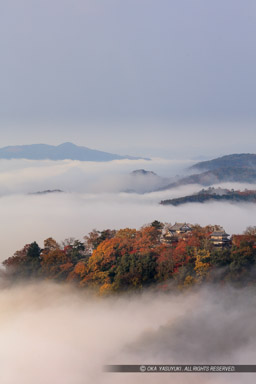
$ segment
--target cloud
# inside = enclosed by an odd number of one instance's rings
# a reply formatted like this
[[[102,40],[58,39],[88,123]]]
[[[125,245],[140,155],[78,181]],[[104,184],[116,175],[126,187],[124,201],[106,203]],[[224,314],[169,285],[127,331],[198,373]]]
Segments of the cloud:
[[[164,294],[153,292],[100,299],[94,297],[86,291],[47,282],[8,287],[5,282],[0,280],[0,381],[4,384],[43,384],[47,382],[55,384],[78,384],[91,383],[102,384],[129,383],[143,384],[146,377],[135,374],[123,375],[102,373],[103,364],[191,363],[238,364],[251,364],[255,362],[256,339],[254,327],[255,311],[255,292],[250,289],[236,291],[230,288],[219,289],[211,287],[184,294]],[[191,162],[181,162],[155,159],[151,162],[120,161],[108,163],[85,163],[65,161],[61,162],[1,161],[0,188],[2,195],[0,199],[1,223],[0,261],[4,260],[26,244],[36,240],[42,247],[44,239],[51,236],[60,241],[68,237],[81,238],[94,228],[101,230],[107,228],[139,227],[156,219],[165,222],[185,221],[202,224],[220,224],[230,233],[241,233],[248,225],[255,225],[256,206],[252,204],[241,204],[237,205],[225,203],[189,204],[177,207],[159,205],[160,200],[190,194],[201,189],[198,185],[183,186],[173,190],[141,194],[120,192],[131,180],[127,174],[138,167],[158,172],[162,177],[171,177]],[[160,376],[146,375],[147,383],[168,383],[173,380],[177,383],[205,383],[224,384],[229,376],[221,374],[197,375],[164,374]],[[28,192],[51,188],[64,188],[67,192],[59,194],[37,195],[27,195]],[[232,374],[232,383],[253,383],[256,379],[250,374]],[[227,183],[219,186],[243,189],[247,185]],[[141,178],[139,185],[144,184]]]
[[[92,382],[97,384],[128,383],[141,384],[147,382],[169,383],[173,380],[177,383],[225,383],[232,378],[233,383],[254,383],[254,374],[185,374],[146,374],[114,374],[101,372],[104,364],[255,364],[256,337],[254,320],[256,313],[255,293],[251,288],[237,291],[227,287],[219,289],[211,287],[188,293],[164,294],[151,292],[100,299],[92,296],[84,290],[77,290],[68,286],[54,284],[48,282],[14,286],[0,290],[0,338],[1,384],[23,384],[46,383],[79,384]]]
[[[0,184],[1,197],[0,202],[1,219],[0,230],[3,235],[0,244],[0,262],[9,257],[16,251],[26,244],[36,241],[43,247],[43,240],[49,237],[54,237],[58,242],[70,236],[81,239],[94,228],[100,229],[132,227],[137,228],[156,219],[161,221],[170,223],[186,221],[193,224],[197,223],[201,225],[214,224],[221,224],[229,234],[240,233],[250,225],[255,225],[256,206],[252,204],[241,204],[237,205],[226,203],[188,204],[177,207],[159,205],[160,200],[187,195],[199,191],[202,186],[194,185],[184,186],[168,191],[141,194],[120,192],[120,190],[152,187],[152,180],[148,183],[144,178],[132,180],[129,172],[137,168],[144,168],[157,172],[164,177],[174,177],[176,172],[187,166],[190,162],[169,161],[155,158],[152,162],[140,161],[116,161],[108,163],[86,163],[67,161],[58,162],[44,161],[1,161]],[[64,189],[67,193],[42,195],[28,195],[29,192],[56,188]],[[256,187],[248,185],[226,183],[219,186],[233,188]]]
[[[237,205],[225,203],[188,204],[177,207],[160,205],[159,200],[169,197],[166,191],[162,193],[154,193],[141,195],[125,193],[99,194],[76,194],[68,193],[44,195],[15,195],[2,197],[0,201],[1,219],[0,230],[3,235],[0,245],[0,260],[4,260],[26,244],[36,241],[42,246],[43,240],[49,237],[54,237],[58,242],[70,236],[81,239],[94,228],[101,230],[108,228],[139,227],[156,219],[165,222],[180,222],[185,221],[193,224],[197,223],[201,225],[214,224],[221,224],[229,234],[240,233],[250,225],[255,225],[256,206],[252,204],[241,204]]]
[[[0,194],[17,193],[28,193],[43,189],[54,189],[59,188],[69,192],[118,192],[132,187],[136,189],[136,182],[140,187],[140,192],[142,187],[141,182],[138,176],[133,182],[129,173],[134,170],[143,168],[150,171],[159,172],[160,176],[169,178],[174,176],[193,163],[191,160],[168,160],[157,158],[150,161],[144,160],[118,160],[110,162],[84,162],[67,160],[61,161],[52,161],[46,160],[42,161],[22,160],[0,160]],[[148,178],[148,182],[142,176],[143,183],[147,184],[146,188],[150,187],[157,187],[157,182],[161,186],[161,181]]]

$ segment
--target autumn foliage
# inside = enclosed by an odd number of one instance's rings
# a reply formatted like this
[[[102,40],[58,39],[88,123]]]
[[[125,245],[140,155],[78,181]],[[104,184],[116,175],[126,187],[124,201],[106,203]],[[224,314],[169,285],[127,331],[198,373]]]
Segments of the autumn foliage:
[[[234,235],[229,246],[222,248],[215,248],[210,240],[210,234],[215,230],[213,226],[202,227],[195,225],[189,233],[179,237],[174,241],[168,244],[164,243],[161,238],[163,224],[156,221],[150,225],[144,226],[139,230],[127,228],[116,231],[108,229],[101,232],[94,230],[85,237],[83,242],[75,239],[66,239],[62,244],[58,244],[54,239],[49,238],[44,241],[44,247],[41,249],[36,242],[29,244],[9,258],[4,261],[5,273],[8,278],[16,280],[25,279],[51,279],[72,283],[82,287],[94,288],[101,294],[130,290],[137,290],[147,286],[166,287],[170,282],[181,288],[187,288],[193,285],[205,282],[229,282],[240,285],[256,283],[255,267],[256,255],[256,231],[254,226],[242,235]]]

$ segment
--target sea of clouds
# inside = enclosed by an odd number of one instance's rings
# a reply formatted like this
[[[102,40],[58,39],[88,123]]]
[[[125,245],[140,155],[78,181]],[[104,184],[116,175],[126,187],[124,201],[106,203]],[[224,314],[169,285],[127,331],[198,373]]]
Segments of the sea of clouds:
[[[150,161],[141,160],[135,161],[127,160],[104,163],[79,162],[66,160],[61,162],[16,160],[0,160],[0,210],[1,214],[0,229],[1,236],[0,249],[0,261],[4,260],[26,244],[36,241],[42,246],[43,240],[49,237],[54,237],[58,242],[68,237],[73,237],[81,239],[93,229],[120,228],[129,227],[138,228],[156,219],[165,222],[172,223],[185,221],[190,223],[203,225],[212,224],[221,224],[229,234],[240,233],[250,225],[255,225],[256,206],[252,204],[240,204],[236,205],[229,203],[188,204],[177,207],[159,205],[160,200],[187,195],[199,191],[202,187],[198,185],[182,186],[168,191],[142,192],[158,188],[159,184],[175,178],[177,174],[181,174],[193,163],[189,161],[178,161],[158,159]],[[147,177],[137,175],[131,176],[130,171],[142,168],[156,172],[160,177],[151,176]],[[228,183],[224,183],[216,185],[228,188],[240,189],[256,187],[252,185]],[[60,189],[65,192],[42,195],[35,195],[31,193],[48,189]],[[130,194],[125,190],[133,190]]]
[[[4,384],[47,384],[77,384],[146,383],[213,383],[222,384],[230,382],[235,383],[255,383],[255,374],[243,373],[203,373],[199,374],[163,373],[159,374],[135,373],[103,373],[103,366],[107,364],[206,364],[255,364],[256,354],[256,335],[255,331],[256,299],[255,291],[251,289],[235,290],[231,288],[205,287],[199,290],[182,293],[154,293],[148,291],[144,293],[101,298],[93,296],[84,290],[79,290],[66,285],[59,285],[47,282],[13,286],[0,289],[0,382]]]
[[[228,287],[219,289],[210,287],[185,293],[163,293],[149,292],[136,295],[96,298],[86,291],[48,282],[9,286],[0,279],[0,384],[38,384],[131,383],[228,383],[255,383],[255,374],[174,374],[123,374],[102,372],[103,364],[255,364],[256,339],[255,328],[256,305],[255,292],[250,288],[238,291]],[[196,185],[183,186],[169,191],[144,192],[157,187],[159,179],[136,176],[136,180],[130,175],[131,171],[142,168],[156,172],[164,180],[174,179],[194,162],[188,161],[172,161],[155,159],[150,162],[144,161],[117,161],[106,163],[95,163],[35,161],[0,160],[0,199],[1,225],[0,261],[4,260],[26,244],[36,240],[42,246],[43,240],[50,236],[60,241],[68,237],[74,237],[80,239],[94,228],[98,229],[131,227],[137,228],[156,219],[165,222],[185,221],[194,224],[220,224],[230,233],[241,233],[248,225],[255,225],[256,209],[253,204],[208,203],[204,204],[189,204],[176,207],[159,205],[160,200],[187,195],[198,191],[203,187]],[[55,188],[64,190],[64,193],[36,195],[30,193]],[[252,188],[256,186],[225,183],[219,186],[237,189]],[[132,193],[123,192],[127,189],[138,190]]]

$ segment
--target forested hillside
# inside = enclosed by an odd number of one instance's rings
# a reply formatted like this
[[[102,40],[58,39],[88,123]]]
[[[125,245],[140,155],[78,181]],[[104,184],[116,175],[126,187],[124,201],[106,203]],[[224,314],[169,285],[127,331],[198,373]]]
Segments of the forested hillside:
[[[42,160],[48,159],[53,160],[64,160],[66,159],[84,161],[93,161],[100,162],[116,160],[121,159],[139,159],[139,157],[125,156],[110,153],[92,149],[82,146],[78,146],[70,142],[66,142],[57,146],[42,144],[21,145],[15,146],[11,146],[0,148],[0,159],[19,159]]]
[[[241,168],[256,168],[256,155],[254,154],[247,154],[243,153],[241,154],[233,154],[224,156],[211,160],[197,163],[191,167],[191,169],[200,170],[213,170],[221,168],[228,168],[232,167]]]
[[[252,203],[256,203],[256,190],[247,190],[241,191],[227,190],[222,193],[218,193],[218,189],[210,188],[206,190],[201,190],[200,192],[190,195],[178,198],[164,200],[159,204],[166,205],[172,205],[177,206],[188,203],[201,203],[213,201],[223,202],[244,203],[242,202]]]
[[[26,279],[48,279],[75,284],[81,287],[86,287],[94,289],[99,293],[118,292],[129,290],[136,290],[146,287],[155,287],[159,289],[168,289],[169,285],[182,288],[201,284],[205,282],[218,283],[230,283],[241,286],[256,283],[255,267],[256,255],[256,232],[255,227],[247,229],[243,235],[233,235],[228,244],[222,247],[215,247],[211,240],[211,235],[216,228],[210,225],[205,227],[194,225],[188,233],[178,235],[170,244],[163,241],[163,223],[156,221],[151,224],[143,227],[139,230],[127,228],[118,230],[93,231],[84,237],[84,242],[70,238],[59,244],[52,238],[45,239],[42,250],[36,242],[26,245],[3,263],[6,270],[2,273],[7,280],[12,282]]]

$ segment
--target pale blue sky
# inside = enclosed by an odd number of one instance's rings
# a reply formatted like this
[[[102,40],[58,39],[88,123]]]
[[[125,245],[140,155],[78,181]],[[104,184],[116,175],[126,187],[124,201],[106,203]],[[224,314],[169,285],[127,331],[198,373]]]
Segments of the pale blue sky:
[[[179,154],[201,155],[247,151],[254,152],[256,109],[256,0],[59,0],[2,0],[0,6],[0,129],[2,145],[38,142],[57,143],[71,141],[92,147],[122,153],[173,156]]]

